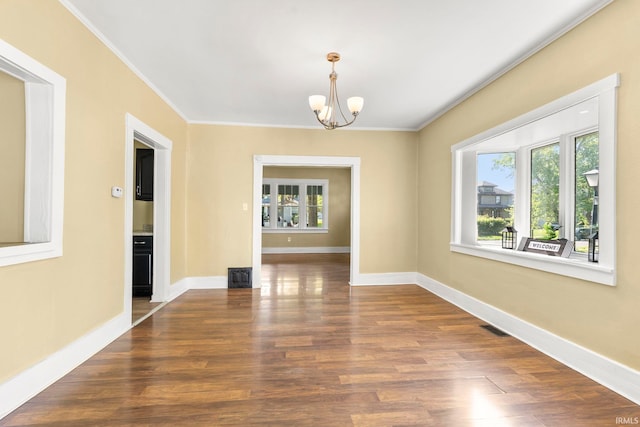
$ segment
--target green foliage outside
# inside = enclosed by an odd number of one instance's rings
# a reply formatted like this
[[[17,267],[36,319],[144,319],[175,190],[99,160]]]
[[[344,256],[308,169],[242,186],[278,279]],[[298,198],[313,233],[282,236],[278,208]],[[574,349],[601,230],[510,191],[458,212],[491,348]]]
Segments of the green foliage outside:
[[[558,142],[531,150],[531,193],[530,197],[531,209],[531,237],[543,239],[555,239],[562,235],[569,235],[568,229],[562,233],[552,224],[559,224],[559,211],[560,151]],[[592,213],[594,197],[593,191],[583,174],[588,171],[598,169],[599,159],[599,135],[597,131],[575,138],[575,207],[575,215],[574,222],[576,229],[584,229],[597,230],[598,224],[592,224]],[[513,153],[505,153],[501,158],[495,159],[494,168],[509,172],[513,175],[515,168]],[[479,237],[481,228],[479,217],[478,223]]]
[[[541,237],[534,236],[534,237],[548,240],[557,239],[559,236],[559,229],[554,227],[551,223],[547,222],[542,227]]]
[[[511,225],[512,221],[510,219],[500,218],[495,218],[487,216],[477,216],[478,238],[481,239],[485,239],[493,237],[501,237],[501,232],[507,225]]]
[[[576,155],[575,159],[576,165],[576,190],[575,222],[576,228],[583,227],[590,227],[597,229],[598,224],[591,224],[591,218],[593,203],[593,190],[588,184],[586,179],[583,174],[594,169],[598,169],[599,161],[599,133],[596,132],[576,138]]]
[[[555,143],[532,150],[531,157],[531,214],[530,218],[532,230],[542,229],[546,236],[556,235],[548,229],[544,232],[546,224],[556,224],[560,222],[559,207],[560,156],[560,147],[558,143]]]

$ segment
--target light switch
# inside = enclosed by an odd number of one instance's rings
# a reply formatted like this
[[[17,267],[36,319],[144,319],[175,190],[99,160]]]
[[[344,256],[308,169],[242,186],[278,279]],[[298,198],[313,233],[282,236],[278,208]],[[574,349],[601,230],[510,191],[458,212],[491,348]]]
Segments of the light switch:
[[[112,197],[117,198],[121,198],[123,194],[123,190],[121,187],[113,186],[111,189],[111,193]]]
[[[248,209],[248,205],[246,202],[242,204],[242,207],[243,211],[247,211]]]

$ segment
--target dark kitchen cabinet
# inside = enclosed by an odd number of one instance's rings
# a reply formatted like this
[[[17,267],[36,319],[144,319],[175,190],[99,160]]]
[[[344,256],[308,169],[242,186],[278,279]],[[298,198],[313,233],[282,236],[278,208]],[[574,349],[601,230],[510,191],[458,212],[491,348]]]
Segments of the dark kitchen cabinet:
[[[153,236],[133,236],[133,259],[132,280],[133,296],[150,296],[152,293],[153,267]]]
[[[154,174],[154,149],[146,149],[138,148],[136,151],[136,200],[149,201],[153,201],[153,194],[154,186],[153,188]]]

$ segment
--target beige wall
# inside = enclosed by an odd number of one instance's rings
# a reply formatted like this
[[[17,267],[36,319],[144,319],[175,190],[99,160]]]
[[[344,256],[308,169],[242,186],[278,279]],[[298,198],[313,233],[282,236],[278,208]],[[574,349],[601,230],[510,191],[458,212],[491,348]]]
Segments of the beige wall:
[[[124,276],[124,198],[111,198],[110,189],[113,185],[124,186],[125,164],[125,114],[129,112],[173,141],[172,164],[172,186],[171,283],[185,277],[185,163],[187,124],[138,78],[57,1],[27,0],[3,0],[0,4],[0,37],[67,79],[63,257],[0,268],[0,333],[3,348],[12,351],[0,351],[0,381],[5,380],[46,357],[123,312]]]
[[[351,174],[349,168],[328,168],[270,167],[263,167],[263,178],[327,179],[329,183],[328,197],[327,201],[329,216],[329,229],[327,233],[262,233],[262,246],[266,248],[297,247],[350,247],[350,220]]]
[[[361,158],[361,254],[360,273],[372,273],[416,271],[416,202],[417,153],[416,134],[411,132],[336,131],[223,126],[191,125],[189,129],[188,208],[188,276],[226,276],[228,267],[250,266],[252,259],[252,235],[253,155],[355,156]],[[244,202],[250,207],[248,211],[241,210]]]
[[[3,347],[12,351],[0,353],[0,382],[7,379],[67,345],[122,312],[124,277],[124,199],[111,198],[109,189],[114,185],[124,186],[124,137],[125,113],[132,114],[172,140],[171,283],[186,277],[226,275],[228,267],[251,265],[252,239],[253,155],[355,156],[361,158],[361,273],[417,271],[635,369],[640,369],[640,341],[636,339],[640,315],[640,263],[636,262],[638,245],[635,231],[640,204],[638,191],[640,147],[636,140],[640,132],[640,30],[640,1],[618,0],[593,17],[418,133],[406,132],[335,131],[199,125],[188,125],[142,82],[58,2],[38,0],[3,0],[0,4],[0,38],[67,78],[64,228],[64,257],[0,268],[0,333]],[[622,74],[619,100],[617,186],[617,226],[618,286],[614,288],[449,252],[451,145],[615,72]]]
[[[24,192],[25,174],[25,89],[24,82],[0,71],[0,182],[2,186],[0,190],[0,244],[11,242],[22,242],[24,238]]]
[[[420,211],[419,226],[419,272],[567,339],[636,369],[640,369],[640,342],[637,338],[640,321],[640,265],[638,261],[638,235],[636,231],[640,209],[639,170],[640,100],[640,2],[633,0],[618,0],[427,127],[420,133],[419,152]],[[456,253],[449,252],[451,185],[451,145],[463,140],[616,72],[621,73],[618,104],[617,205],[617,258],[618,286],[610,287]],[[440,185],[423,185],[430,182]]]

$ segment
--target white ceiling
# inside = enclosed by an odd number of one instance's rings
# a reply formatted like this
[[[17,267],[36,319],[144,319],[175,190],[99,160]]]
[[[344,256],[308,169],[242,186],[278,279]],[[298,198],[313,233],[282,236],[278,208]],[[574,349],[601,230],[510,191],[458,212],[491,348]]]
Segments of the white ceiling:
[[[188,121],[198,122],[297,127],[319,127],[307,103],[310,94],[327,94],[331,64],[325,59],[328,52],[337,50],[343,57],[336,65],[338,90],[343,106],[348,96],[363,96],[365,101],[364,109],[352,129],[419,129],[463,99],[597,11],[612,0],[383,0],[327,0],[320,2],[294,0],[59,0],[89,27]]]

